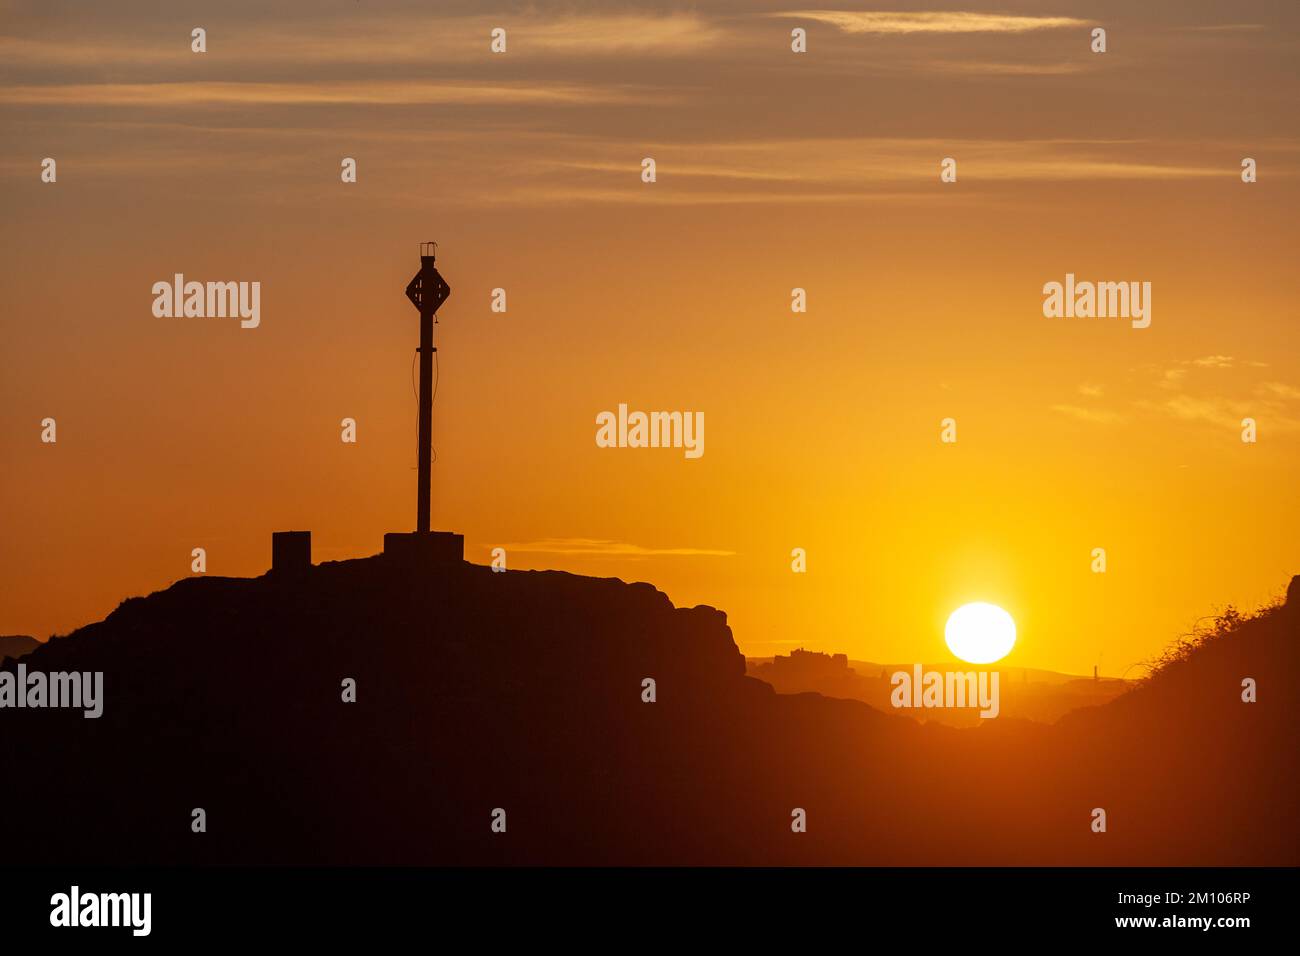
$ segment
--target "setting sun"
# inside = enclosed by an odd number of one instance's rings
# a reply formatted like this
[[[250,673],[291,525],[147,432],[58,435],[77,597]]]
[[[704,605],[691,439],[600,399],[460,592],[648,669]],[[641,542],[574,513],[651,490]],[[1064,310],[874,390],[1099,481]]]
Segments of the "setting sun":
[[[950,615],[945,628],[945,640],[948,647],[958,658],[969,663],[984,664],[996,662],[1010,652],[1016,641],[1016,629],[1014,621],[1009,613],[996,605],[982,602],[976,602],[961,606]]]

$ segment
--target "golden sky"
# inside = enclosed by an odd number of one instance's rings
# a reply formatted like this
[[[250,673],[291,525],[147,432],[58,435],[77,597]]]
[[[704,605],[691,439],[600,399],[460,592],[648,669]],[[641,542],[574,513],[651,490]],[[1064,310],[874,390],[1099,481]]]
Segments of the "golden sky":
[[[402,294],[428,238],[454,294],[439,314],[433,524],[464,533],[470,561],[505,546],[510,568],[553,568],[655,582],[676,602],[725,608],[742,651],[763,656],[801,646],[886,662],[944,659],[943,621],[958,604],[981,599],[1008,608],[1021,631],[1008,665],[1119,674],[1225,603],[1251,608],[1276,596],[1300,566],[1300,360],[1296,346],[1297,7],[1291,2],[700,4],[230,3],[0,3],[0,183],[4,204],[4,345],[0,361],[0,633],[62,634],[190,573],[191,548],[207,548],[209,574],[256,575],[268,567],[272,529],[311,528],[317,561],[377,553],[384,532],[414,527],[415,411],[410,374],[418,317]],[[151,286],[180,272],[190,279],[261,281],[261,324],[153,317]],[[705,412],[706,454],[596,447],[595,415],[618,407]],[[1094,281],[1150,281],[1153,323],[1043,317],[1042,286],[1069,273]],[[358,444],[339,441],[341,418],[358,420]],[[808,313],[790,313],[791,288],[807,289]],[[939,183],[942,158],[958,160],[958,182]],[[44,417],[58,420],[58,444],[40,443]],[[507,53],[489,52],[490,30],[507,29]],[[341,158],[357,159],[358,182],[340,182]],[[1257,160],[1259,182],[1241,183],[1241,158]],[[792,28],[807,29],[808,53],[790,52]],[[938,441],[944,417],[958,421],[956,444]],[[507,289],[508,313],[489,311],[494,287]],[[791,573],[793,547],[807,549],[808,573]],[[42,158],[57,159],[57,183],[40,182]],[[1107,29],[1107,53],[1089,52],[1095,26]],[[193,27],[206,29],[208,53],[190,52]],[[1107,549],[1108,572],[1091,573],[1094,547]],[[1239,440],[1246,416],[1258,420],[1258,442]],[[657,160],[657,183],[639,178],[645,156]]]

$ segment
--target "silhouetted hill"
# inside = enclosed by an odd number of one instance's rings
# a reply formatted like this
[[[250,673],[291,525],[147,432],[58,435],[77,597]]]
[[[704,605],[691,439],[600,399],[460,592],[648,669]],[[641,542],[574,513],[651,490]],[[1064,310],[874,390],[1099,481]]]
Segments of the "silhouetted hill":
[[[67,711],[0,710],[0,763],[20,785],[4,788],[5,812],[23,806],[25,825],[5,835],[10,862],[645,863],[1024,864],[1028,863],[1300,863],[1291,805],[1297,781],[1294,730],[1298,601],[1249,622],[1111,704],[1077,711],[1054,726],[999,718],[971,731],[920,723],[858,703],[811,694],[781,695],[749,676],[721,611],[676,608],[652,586],[552,572],[505,572],[469,565],[421,573],[373,558],[320,565],[300,579],[188,578],[159,593],[126,601],[105,620],[44,644],[23,660],[28,669],[104,671],[105,715],[95,721]],[[1243,675],[1259,680],[1259,703],[1239,702]],[[1109,833],[1090,832],[1091,809],[1108,809]],[[507,833],[491,833],[490,815],[497,806],[507,811]],[[791,810],[807,810],[808,833],[791,833]],[[342,679],[357,680],[357,704],[340,702]],[[190,832],[194,807],[207,811],[208,833]],[[657,703],[640,699],[646,676],[657,680]]]
[[[23,656],[40,646],[40,642],[30,636],[18,635],[0,636],[0,661],[7,657],[18,658]]]
[[[889,664],[849,660],[842,654],[838,663],[828,654],[797,652],[793,655],[770,658],[747,658],[747,674],[770,684],[780,694],[813,692],[832,697],[860,700],[882,710],[891,710],[891,696],[896,688],[890,678],[898,671],[913,673],[913,663]],[[1134,682],[1105,677],[1098,680],[1036,669],[950,662],[923,664],[924,671],[998,672],[1000,676],[1000,718],[1021,718],[1050,724],[1073,709],[1105,703],[1134,687]],[[899,709],[897,714],[918,720],[935,722],[956,727],[975,727],[983,720],[974,709]]]

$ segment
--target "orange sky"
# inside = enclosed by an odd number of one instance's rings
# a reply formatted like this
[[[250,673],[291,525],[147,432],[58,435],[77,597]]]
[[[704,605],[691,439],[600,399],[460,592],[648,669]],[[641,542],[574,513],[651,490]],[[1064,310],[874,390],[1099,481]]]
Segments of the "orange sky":
[[[311,528],[317,561],[377,553],[384,532],[414,527],[415,410],[410,375],[418,316],[401,294],[429,237],[454,294],[440,314],[433,524],[464,533],[470,561],[504,545],[510,568],[548,567],[655,582],[678,603],[723,607],[746,654],[768,655],[800,645],[883,662],[942,659],[945,616],[972,599],[1006,606],[1021,628],[1009,665],[1118,674],[1227,602],[1251,608],[1276,596],[1300,566],[1300,363],[1295,344],[1297,10],[1292,3],[1029,3],[812,7],[785,4],[611,5],[360,4],[143,4],[0,3],[0,186],[5,197],[4,346],[0,362],[0,633],[61,634],[188,574],[192,547],[207,548],[210,574],[254,575],[268,567],[272,529]],[[153,317],[151,285],[179,271],[192,279],[261,281],[261,324]],[[1070,271],[1081,279],[1152,282],[1153,324],[1042,317],[1042,286]],[[706,454],[595,447],[595,415],[618,407],[705,412]],[[508,53],[488,52],[491,27],[507,28]],[[790,53],[792,27],[808,28],[809,53]],[[341,418],[358,420],[359,444],[339,442]],[[1094,25],[1108,29],[1108,53],[1088,52]],[[958,443],[939,443],[940,419],[958,420]],[[942,157],[958,159],[958,182],[938,182]],[[358,159],[358,183],[339,182],[342,157]],[[808,289],[808,314],[790,314],[794,286]],[[790,572],[791,548],[808,550],[808,574]],[[507,289],[508,313],[489,312],[491,288]],[[190,53],[192,27],[208,30],[208,53]],[[39,442],[44,417],[57,418],[58,444]],[[1258,183],[1239,181],[1244,156],[1259,161]],[[1244,416],[1259,421],[1257,444],[1239,441]],[[1092,548],[1107,548],[1108,573],[1090,572]],[[658,182],[640,182],[642,157],[657,159]],[[58,183],[39,181],[45,156],[58,160]]]

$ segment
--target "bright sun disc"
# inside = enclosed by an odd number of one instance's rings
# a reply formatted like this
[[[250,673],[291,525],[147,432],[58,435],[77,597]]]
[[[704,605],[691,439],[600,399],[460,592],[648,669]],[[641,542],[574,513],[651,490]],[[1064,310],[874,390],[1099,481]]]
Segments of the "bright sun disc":
[[[948,647],[955,656],[968,663],[985,664],[996,662],[1006,655],[1014,646],[1016,638],[1016,626],[1010,614],[998,606],[982,602],[965,604],[951,613],[945,628],[945,640]]]

